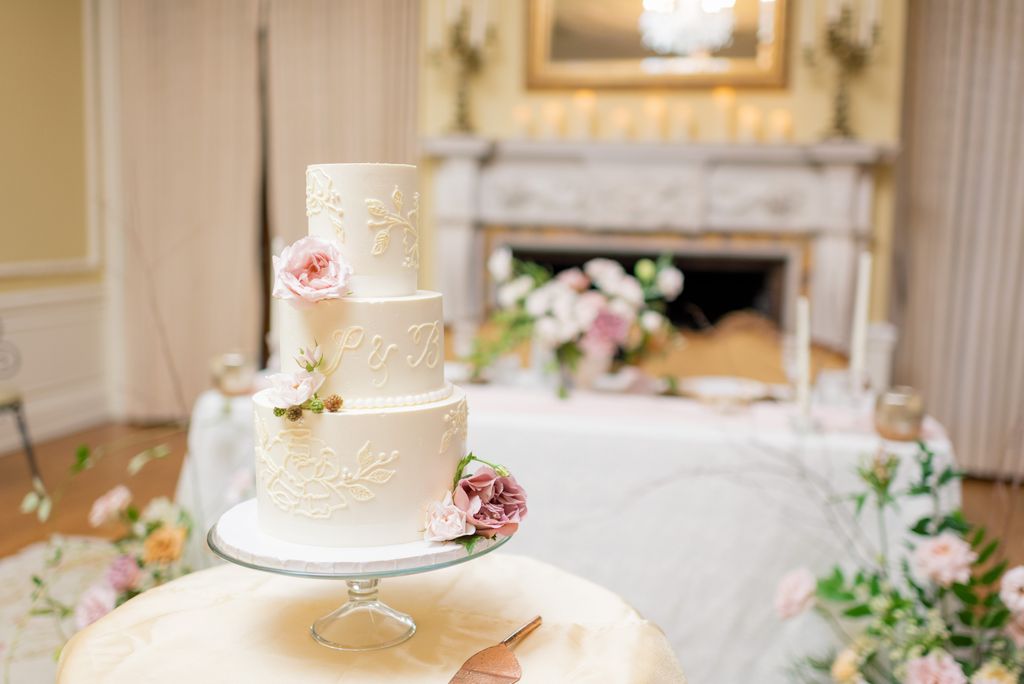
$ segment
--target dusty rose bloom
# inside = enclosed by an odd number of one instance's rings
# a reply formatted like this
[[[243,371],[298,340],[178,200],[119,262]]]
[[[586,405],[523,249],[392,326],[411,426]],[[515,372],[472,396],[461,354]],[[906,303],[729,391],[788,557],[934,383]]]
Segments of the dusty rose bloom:
[[[784,575],[777,586],[774,602],[775,609],[780,618],[784,620],[797,616],[810,608],[814,601],[817,585],[814,575],[805,566],[793,570]]]
[[[506,536],[515,533],[520,522],[527,516],[527,498],[525,490],[510,476],[499,476],[490,466],[483,466],[474,474],[460,480],[454,492],[453,499],[454,505],[465,512],[468,522],[476,528],[477,533],[487,537],[492,537],[499,534]]]
[[[141,576],[141,572],[137,562],[133,557],[126,555],[121,555],[114,560],[108,568],[106,574],[106,578],[108,582],[116,591],[120,592],[135,588]]]
[[[114,607],[116,600],[116,592],[109,584],[102,582],[92,586],[83,593],[75,607],[74,620],[77,628],[82,629],[109,613]]]

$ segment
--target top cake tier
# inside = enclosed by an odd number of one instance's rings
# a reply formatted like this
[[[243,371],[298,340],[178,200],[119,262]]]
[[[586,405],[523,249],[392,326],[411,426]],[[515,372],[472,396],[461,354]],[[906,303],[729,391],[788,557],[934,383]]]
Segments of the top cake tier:
[[[415,166],[396,164],[316,164],[306,168],[306,205],[309,235],[334,240],[353,271],[350,283],[351,294],[358,297],[391,297],[412,295],[416,292],[419,266],[419,243],[417,173]]]

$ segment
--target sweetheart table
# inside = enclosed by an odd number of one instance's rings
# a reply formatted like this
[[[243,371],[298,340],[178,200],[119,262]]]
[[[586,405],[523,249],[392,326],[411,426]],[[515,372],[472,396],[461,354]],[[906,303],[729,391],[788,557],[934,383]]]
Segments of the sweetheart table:
[[[802,564],[821,575],[837,560],[849,560],[851,549],[866,554],[878,543],[873,534],[857,535],[833,500],[859,488],[855,468],[881,446],[866,410],[836,409],[816,411],[818,429],[810,433],[794,430],[790,404],[758,403],[729,414],[687,399],[579,392],[564,401],[537,388],[468,385],[470,413],[468,446],[482,458],[507,465],[529,488],[530,519],[515,539],[514,552],[537,558],[611,589],[662,628],[693,682],[731,684],[741,681],[775,684],[791,681],[784,670],[796,655],[826,650],[828,629],[812,618],[780,623],[771,608],[776,583],[785,572]],[[953,450],[937,422],[927,421],[924,434],[942,464],[953,461]],[[888,521],[894,545],[902,542],[896,531],[924,513],[918,506],[905,506],[898,517]],[[914,445],[887,445],[906,458],[899,477],[910,478]],[[201,461],[230,458],[224,453],[195,451],[189,457]],[[233,448],[251,459],[251,442],[241,441]],[[870,510],[862,516],[866,530],[876,529]],[[239,420],[250,419],[251,411],[236,406]],[[215,425],[214,415],[192,424]],[[208,441],[197,434],[196,445]],[[958,504],[955,496],[943,504]]]
[[[343,582],[287,577],[227,565],[194,573],[136,597],[73,637],[61,654],[57,684],[219,682],[388,683],[445,683],[471,654],[496,643],[537,613],[543,616],[543,625],[515,648],[527,683],[568,682],[642,684],[685,684],[685,679],[663,633],[610,591],[541,562],[507,553],[494,553],[470,563],[430,573],[391,579],[381,587],[382,599],[414,615],[420,629],[409,641],[388,649],[366,653],[346,653],[325,649],[310,638],[307,627],[314,618],[339,603],[346,590]]]

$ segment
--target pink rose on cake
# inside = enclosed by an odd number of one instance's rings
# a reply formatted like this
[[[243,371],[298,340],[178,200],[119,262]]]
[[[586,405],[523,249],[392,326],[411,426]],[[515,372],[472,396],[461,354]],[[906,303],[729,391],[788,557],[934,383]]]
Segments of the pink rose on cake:
[[[463,510],[454,505],[452,493],[447,491],[444,498],[441,502],[432,502],[428,507],[426,514],[424,536],[425,541],[444,542],[475,533],[475,527],[468,522],[466,514]]]
[[[485,465],[472,475],[459,479],[452,498],[455,506],[465,513],[468,522],[476,528],[476,532],[485,537],[492,537],[498,534],[507,536],[516,532],[519,524],[527,515],[527,501],[526,492],[511,475],[500,476],[492,467]]]
[[[352,268],[343,258],[333,242],[308,235],[287,247],[280,254],[272,259],[275,272],[274,297],[290,300],[297,304],[311,304],[321,300],[336,299],[345,295],[352,273]]]
[[[281,373],[270,376],[271,388],[271,402],[275,407],[286,408],[302,405],[314,396],[324,382],[325,376],[321,373],[316,371],[310,372],[302,370],[293,373]]]

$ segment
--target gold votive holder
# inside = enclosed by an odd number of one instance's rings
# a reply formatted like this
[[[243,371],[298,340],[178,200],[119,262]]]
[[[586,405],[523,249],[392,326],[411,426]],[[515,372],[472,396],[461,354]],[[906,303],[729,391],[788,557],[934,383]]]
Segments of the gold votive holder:
[[[910,386],[895,386],[880,394],[876,401],[874,419],[876,431],[885,439],[893,441],[914,441],[920,438],[925,412],[924,399],[920,392]]]
[[[211,370],[214,387],[225,396],[238,396],[248,394],[252,392],[255,374],[254,367],[244,354],[238,353],[226,353],[214,357],[211,361]]]

